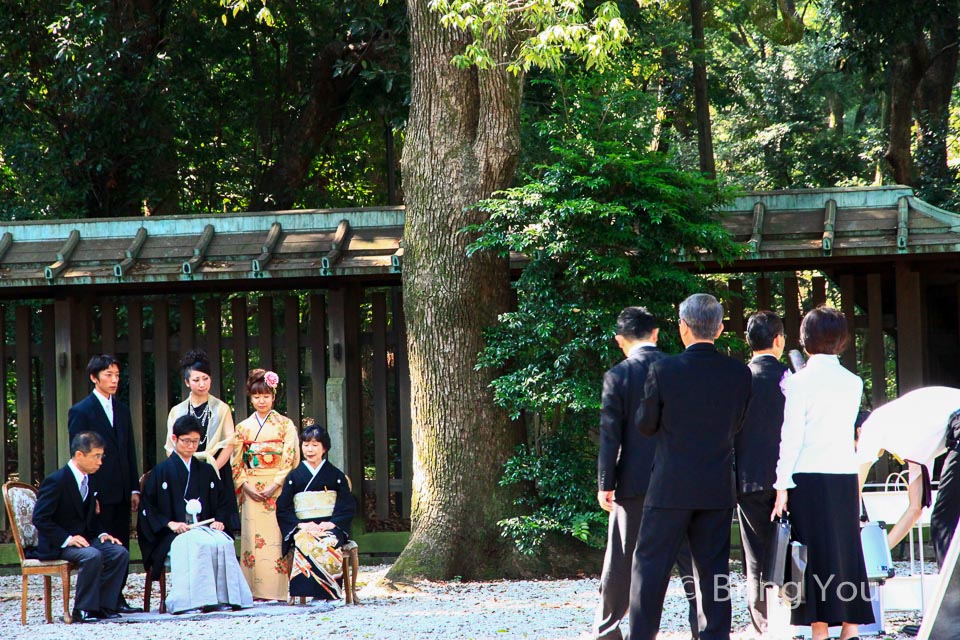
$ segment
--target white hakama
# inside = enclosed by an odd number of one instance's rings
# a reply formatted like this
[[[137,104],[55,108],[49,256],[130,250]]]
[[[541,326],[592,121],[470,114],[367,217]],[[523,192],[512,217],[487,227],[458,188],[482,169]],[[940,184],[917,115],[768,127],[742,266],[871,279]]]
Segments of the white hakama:
[[[170,574],[171,588],[167,596],[166,605],[169,612],[176,613],[198,608],[221,605],[229,605],[235,607],[249,607],[253,605],[252,593],[240,570],[233,539],[225,533],[203,526],[175,536],[170,549],[171,570]]]

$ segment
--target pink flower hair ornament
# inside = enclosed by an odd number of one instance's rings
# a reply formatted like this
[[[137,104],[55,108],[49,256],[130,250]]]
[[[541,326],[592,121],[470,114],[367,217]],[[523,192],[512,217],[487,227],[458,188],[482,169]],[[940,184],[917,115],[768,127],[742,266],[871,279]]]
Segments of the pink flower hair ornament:
[[[272,371],[267,371],[264,375],[264,380],[268,387],[272,389],[277,389],[279,382],[279,378],[278,374]]]

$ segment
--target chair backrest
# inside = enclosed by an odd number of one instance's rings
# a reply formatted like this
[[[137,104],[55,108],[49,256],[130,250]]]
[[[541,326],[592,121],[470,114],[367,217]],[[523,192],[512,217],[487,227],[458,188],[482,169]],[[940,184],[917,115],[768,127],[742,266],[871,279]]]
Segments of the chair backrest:
[[[21,562],[25,560],[24,548],[38,546],[38,535],[37,530],[32,521],[33,514],[39,491],[33,486],[18,482],[8,482],[3,485],[2,492],[9,520]]]

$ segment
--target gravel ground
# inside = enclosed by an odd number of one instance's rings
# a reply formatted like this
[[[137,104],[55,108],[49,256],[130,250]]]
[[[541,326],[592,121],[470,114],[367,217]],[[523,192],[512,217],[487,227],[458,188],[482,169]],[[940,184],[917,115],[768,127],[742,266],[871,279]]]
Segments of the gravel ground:
[[[43,624],[42,578],[31,578],[27,628],[20,625],[20,576],[0,577],[0,638],[103,640],[135,638],[139,640],[268,638],[274,640],[313,638],[320,634],[334,634],[340,638],[398,638],[406,640],[455,640],[509,638],[589,640],[598,586],[597,578],[563,580],[474,582],[420,582],[411,592],[387,590],[377,584],[389,566],[362,567],[358,581],[360,606],[299,607],[270,604],[232,614],[208,614],[189,617],[153,614],[123,617],[128,622],[64,626],[57,617],[63,608],[54,583],[53,608],[56,624]],[[687,640],[685,602],[679,580],[672,580],[664,610],[660,640]],[[734,640],[750,640],[754,636],[748,631],[749,620],[743,599],[735,596],[733,608]],[[142,603],[144,574],[131,574],[126,593],[131,603]],[[918,622],[917,614],[887,614],[887,632],[897,631],[905,624]],[[743,584],[743,576],[735,570],[732,576],[734,588]],[[884,637],[900,639],[908,637],[892,633]],[[159,588],[154,586],[154,612]]]

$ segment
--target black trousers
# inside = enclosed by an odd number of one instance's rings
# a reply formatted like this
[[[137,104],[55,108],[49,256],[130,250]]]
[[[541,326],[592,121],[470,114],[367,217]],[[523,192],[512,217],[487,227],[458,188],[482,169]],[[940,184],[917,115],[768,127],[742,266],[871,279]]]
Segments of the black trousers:
[[[960,518],[960,468],[960,453],[954,450],[949,450],[946,456],[941,472],[937,497],[931,513],[931,535],[938,565],[942,570],[944,560],[948,551]]]
[[[119,539],[122,543],[124,548],[129,552],[130,542],[131,504],[129,495],[126,500],[113,504],[100,504],[100,512],[99,517],[101,525],[106,532]],[[127,573],[125,569],[121,583],[121,590],[126,586]],[[121,592],[121,600],[125,602]]]
[[[127,576],[129,557],[129,553],[124,547],[110,542],[102,543],[97,539],[89,541],[91,546],[82,548],[68,547],[61,550],[59,557],[79,565],[75,594],[74,609],[95,612],[102,609],[117,610],[122,603],[122,588]]]
[[[770,519],[776,496],[776,490],[765,490],[738,495],[738,517],[740,525],[740,534],[747,587],[747,604],[753,626],[757,633],[766,633],[768,624],[766,595],[761,576],[763,564],[776,526]]]
[[[594,637],[598,640],[623,640],[619,626],[629,607],[632,565],[642,519],[644,495],[622,499],[616,502],[609,518],[607,546],[600,581],[600,600],[597,607],[594,624]],[[676,564],[682,580],[689,607],[689,617],[692,638],[697,639],[699,635],[699,624],[691,557],[688,544],[684,538],[676,558]]]
[[[732,614],[729,574],[730,531],[732,519],[732,509],[703,510],[679,509],[665,509],[646,506],[643,513],[637,546],[634,556],[629,613],[629,640],[655,640],[659,631],[664,599],[668,587],[671,570],[684,538],[688,538],[702,622],[699,635],[700,640],[729,640]]]

